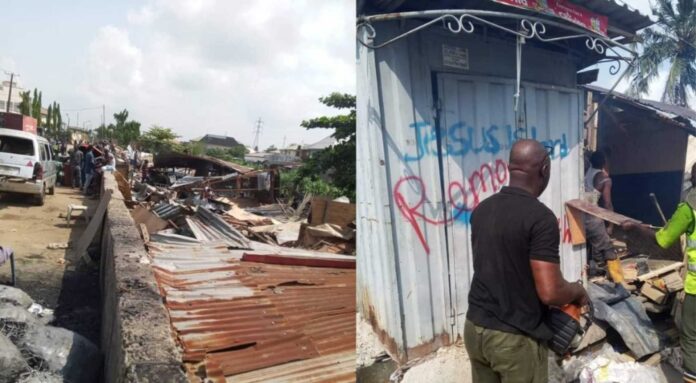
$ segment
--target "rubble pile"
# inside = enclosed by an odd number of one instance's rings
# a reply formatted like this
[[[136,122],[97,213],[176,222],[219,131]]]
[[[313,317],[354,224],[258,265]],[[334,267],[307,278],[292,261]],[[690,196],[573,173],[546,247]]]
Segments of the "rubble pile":
[[[167,235],[183,235],[201,240],[210,239],[205,230],[206,224],[199,224],[198,220],[202,214],[226,222],[246,239],[259,242],[279,248],[298,248],[336,254],[355,255],[355,205],[344,198],[335,200],[305,196],[300,200],[284,203],[278,200],[273,203],[263,203],[268,182],[259,181],[263,172],[235,173],[219,176],[193,176],[182,170],[176,169],[168,171],[158,168],[158,182],[142,179],[140,174],[136,173],[130,183],[119,175],[119,187],[126,198],[126,203],[133,208],[132,215],[138,225],[144,225],[148,235],[160,233]],[[257,189],[249,188],[244,182],[247,177],[256,180]],[[163,180],[169,180],[163,185]]]
[[[0,286],[0,383],[19,382],[62,382],[87,383],[97,381],[101,368],[101,356],[98,347],[82,336],[69,330],[48,325],[53,319],[53,312],[37,304],[22,290],[7,286]]]
[[[307,376],[323,377],[318,382],[354,382],[355,340],[355,205],[343,200],[335,201],[301,195],[292,202],[272,198],[273,170],[203,176],[174,168],[160,170],[156,181],[135,176],[132,180],[132,200],[126,201],[145,241],[148,255],[139,262],[150,264],[171,320],[172,334],[182,352],[182,361],[191,382],[258,381],[306,381]],[[208,167],[200,158],[170,157],[167,164]]]
[[[675,374],[681,374],[680,352],[677,327],[680,297],[683,292],[683,277],[681,273],[684,263],[665,260],[657,260],[643,254],[631,254],[623,242],[614,240],[614,246],[621,260],[624,278],[624,283],[613,283],[603,276],[590,277],[587,290],[594,307],[594,322],[572,354],[559,359],[555,372],[555,379],[562,382],[625,382],[634,381],[667,382],[662,366],[668,365]]]

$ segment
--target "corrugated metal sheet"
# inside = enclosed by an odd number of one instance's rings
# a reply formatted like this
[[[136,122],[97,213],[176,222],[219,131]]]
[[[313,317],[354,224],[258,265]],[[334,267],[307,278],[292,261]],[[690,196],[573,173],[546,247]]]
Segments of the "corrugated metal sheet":
[[[583,248],[571,248],[562,201],[579,196],[582,167],[580,144],[582,100],[575,89],[524,82],[518,114],[513,109],[514,82],[500,78],[514,76],[514,46],[492,40],[485,44],[470,38],[453,38],[434,32],[417,34],[376,51],[361,47],[358,52],[358,232],[358,297],[360,309],[395,358],[404,361],[423,355],[462,336],[469,282],[472,277],[468,220],[470,209],[507,183],[507,160],[509,149],[517,136],[535,138],[555,147],[550,186],[541,199],[559,218],[559,234],[563,241],[561,251],[562,269],[567,279],[576,280],[581,277]],[[536,64],[523,75],[537,81],[542,77],[558,83],[567,82],[576,65],[561,55],[537,51],[524,54]],[[442,54],[445,45],[467,49],[470,66],[478,72],[443,67]],[[390,23],[379,23],[377,36],[392,36],[409,27]],[[487,70],[496,77],[484,77]]]
[[[216,214],[201,206],[198,208],[194,217],[187,217],[186,220],[190,228],[198,240],[206,242],[215,241],[225,241],[231,246],[237,248],[249,248],[250,242],[246,237]]]
[[[355,270],[345,269],[282,265],[240,261],[246,250],[228,250],[226,241],[192,242],[166,236],[153,236],[148,246],[153,268],[172,321],[172,327],[183,350],[184,362],[203,363],[207,376],[214,381],[224,381],[225,375],[235,382],[257,381],[316,382],[354,381],[355,339]],[[284,250],[276,248],[275,253],[284,254]],[[251,245],[264,250],[268,246]],[[295,255],[304,254],[308,252],[296,251]],[[345,362],[350,356],[352,363]]]

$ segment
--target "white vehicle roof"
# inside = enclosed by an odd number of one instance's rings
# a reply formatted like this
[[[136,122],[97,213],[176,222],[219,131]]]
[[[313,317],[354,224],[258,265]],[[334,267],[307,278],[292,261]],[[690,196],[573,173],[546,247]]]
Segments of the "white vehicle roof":
[[[0,135],[10,136],[23,138],[30,139],[36,139],[47,142],[47,139],[30,132],[27,132],[19,130],[12,129],[0,128]]]

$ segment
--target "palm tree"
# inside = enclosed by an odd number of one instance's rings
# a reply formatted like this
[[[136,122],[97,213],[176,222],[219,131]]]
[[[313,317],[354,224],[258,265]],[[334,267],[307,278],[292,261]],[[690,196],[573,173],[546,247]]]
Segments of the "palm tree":
[[[667,66],[669,70],[661,101],[683,106],[687,105],[691,93],[696,91],[696,0],[656,0],[652,13],[658,18],[655,25],[640,32],[639,36],[642,41],[642,53],[629,70],[631,81],[629,92],[636,96],[647,93],[650,83],[658,76],[660,69]]]

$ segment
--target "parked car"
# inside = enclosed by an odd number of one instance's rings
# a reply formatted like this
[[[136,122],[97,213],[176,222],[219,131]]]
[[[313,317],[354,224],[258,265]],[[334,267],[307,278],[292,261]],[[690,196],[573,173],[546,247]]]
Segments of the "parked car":
[[[0,128],[0,192],[21,193],[34,195],[38,205],[43,205],[46,194],[54,194],[57,175],[57,171],[48,139],[32,133],[16,130]]]

